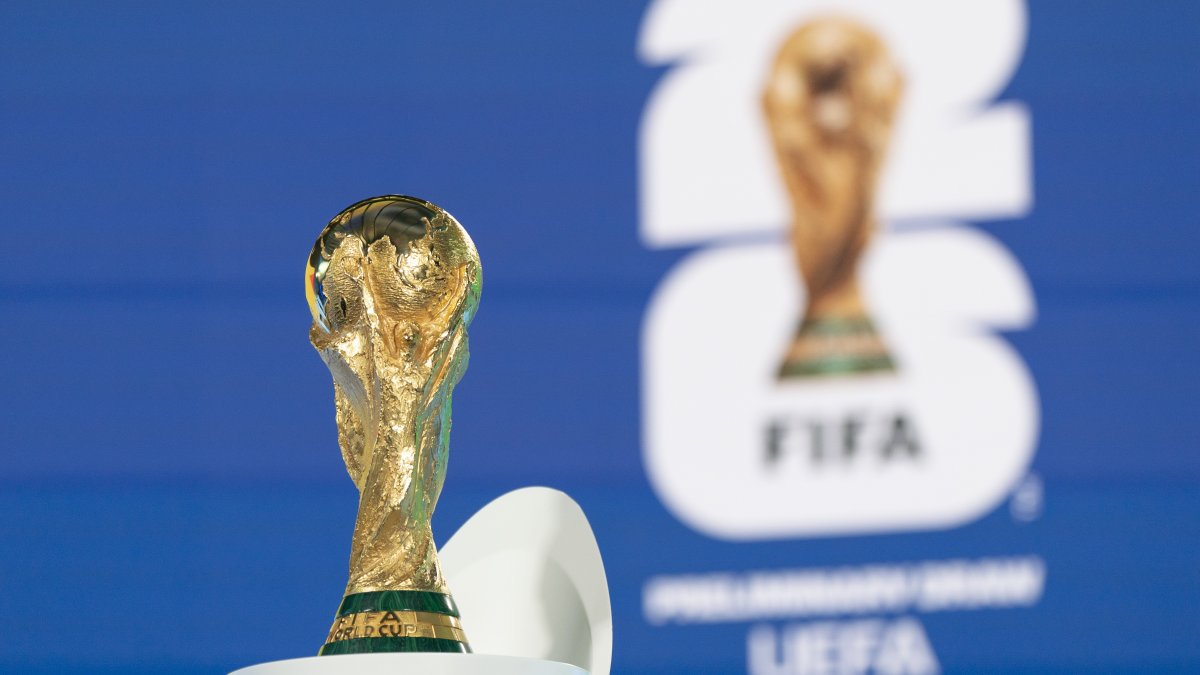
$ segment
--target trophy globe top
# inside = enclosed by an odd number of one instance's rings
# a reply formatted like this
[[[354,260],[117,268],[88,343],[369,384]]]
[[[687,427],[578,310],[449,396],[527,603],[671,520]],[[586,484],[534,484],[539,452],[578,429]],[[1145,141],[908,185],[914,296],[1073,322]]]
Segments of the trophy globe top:
[[[852,20],[834,16],[804,24],[787,38],[779,49],[770,70],[764,94],[764,104],[776,127],[789,121],[805,121],[816,134],[829,138],[876,136],[886,137],[903,88],[903,79],[883,40],[870,29]],[[878,143],[887,140],[870,138]]]
[[[314,323],[314,339],[322,333],[331,337],[356,323],[364,314],[377,315],[398,323],[436,329],[439,333],[455,326],[469,324],[478,305],[481,285],[481,270],[478,253],[468,233],[452,215],[434,204],[416,197],[388,195],[358,201],[337,214],[321,232],[310,254],[306,268],[306,295]]]

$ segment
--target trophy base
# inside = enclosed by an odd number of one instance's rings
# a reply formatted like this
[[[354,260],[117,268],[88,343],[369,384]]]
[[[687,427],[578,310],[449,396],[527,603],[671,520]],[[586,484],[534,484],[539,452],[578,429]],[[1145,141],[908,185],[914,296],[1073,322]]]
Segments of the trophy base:
[[[784,379],[889,372],[895,371],[895,366],[871,320],[865,317],[807,318],[803,320],[778,372],[778,379]]]
[[[424,675],[588,675],[587,671],[572,665],[546,660],[508,656],[469,654],[359,654],[330,657],[312,657],[284,660],[255,665],[234,671],[230,675],[391,675],[408,673]]]
[[[452,597],[446,594],[426,591],[375,591],[348,595],[344,597],[324,645],[319,652],[320,656],[390,652],[440,652],[467,653],[471,651],[459,620],[459,613]]]

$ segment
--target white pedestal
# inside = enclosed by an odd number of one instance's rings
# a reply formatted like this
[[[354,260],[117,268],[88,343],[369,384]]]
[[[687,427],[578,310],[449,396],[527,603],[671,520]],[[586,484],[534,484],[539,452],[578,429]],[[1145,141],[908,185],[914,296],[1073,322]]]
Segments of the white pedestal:
[[[310,657],[278,661],[256,665],[234,671],[231,675],[472,675],[588,675],[587,671],[575,666],[552,661],[519,657],[479,654],[399,653],[379,653]]]

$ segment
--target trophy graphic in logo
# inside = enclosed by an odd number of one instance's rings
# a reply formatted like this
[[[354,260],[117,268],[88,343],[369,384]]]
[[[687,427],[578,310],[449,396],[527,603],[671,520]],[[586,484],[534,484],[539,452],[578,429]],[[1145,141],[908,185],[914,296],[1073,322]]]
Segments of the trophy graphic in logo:
[[[894,364],[864,305],[857,277],[858,264],[875,227],[874,193],[903,87],[901,75],[880,38],[858,23],[837,17],[808,22],[790,35],[776,55],[763,94],[762,103],[774,151],[791,207],[791,244],[807,293],[807,308],[777,374],[782,378],[892,370]]]
[[[470,652],[437,556],[429,523],[443,485],[447,461],[452,389],[464,373],[468,359],[467,329],[479,301],[481,278],[479,257],[469,235],[449,213],[426,201],[404,196],[384,196],[358,202],[339,213],[321,233],[310,255],[306,275],[307,296],[314,319],[309,338],[333,374],[339,442],[347,470],[361,494],[351,547],[349,583],[321,655],[369,652]]]

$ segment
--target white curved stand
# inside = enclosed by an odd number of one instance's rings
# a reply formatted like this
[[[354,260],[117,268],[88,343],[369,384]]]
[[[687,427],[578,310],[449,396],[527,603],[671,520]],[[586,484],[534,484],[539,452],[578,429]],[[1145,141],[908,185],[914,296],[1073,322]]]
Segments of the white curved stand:
[[[234,671],[231,675],[477,675],[588,675],[587,671],[572,665],[545,660],[506,656],[475,654],[401,653],[381,653],[310,657],[278,661],[256,665]]]
[[[612,624],[608,585],[598,545],[582,508],[566,494],[549,488],[531,487],[512,491],[491,502],[469,519],[439,552],[444,573],[463,618],[463,624],[475,652],[534,658],[573,664],[595,675],[609,675],[611,666]]]

